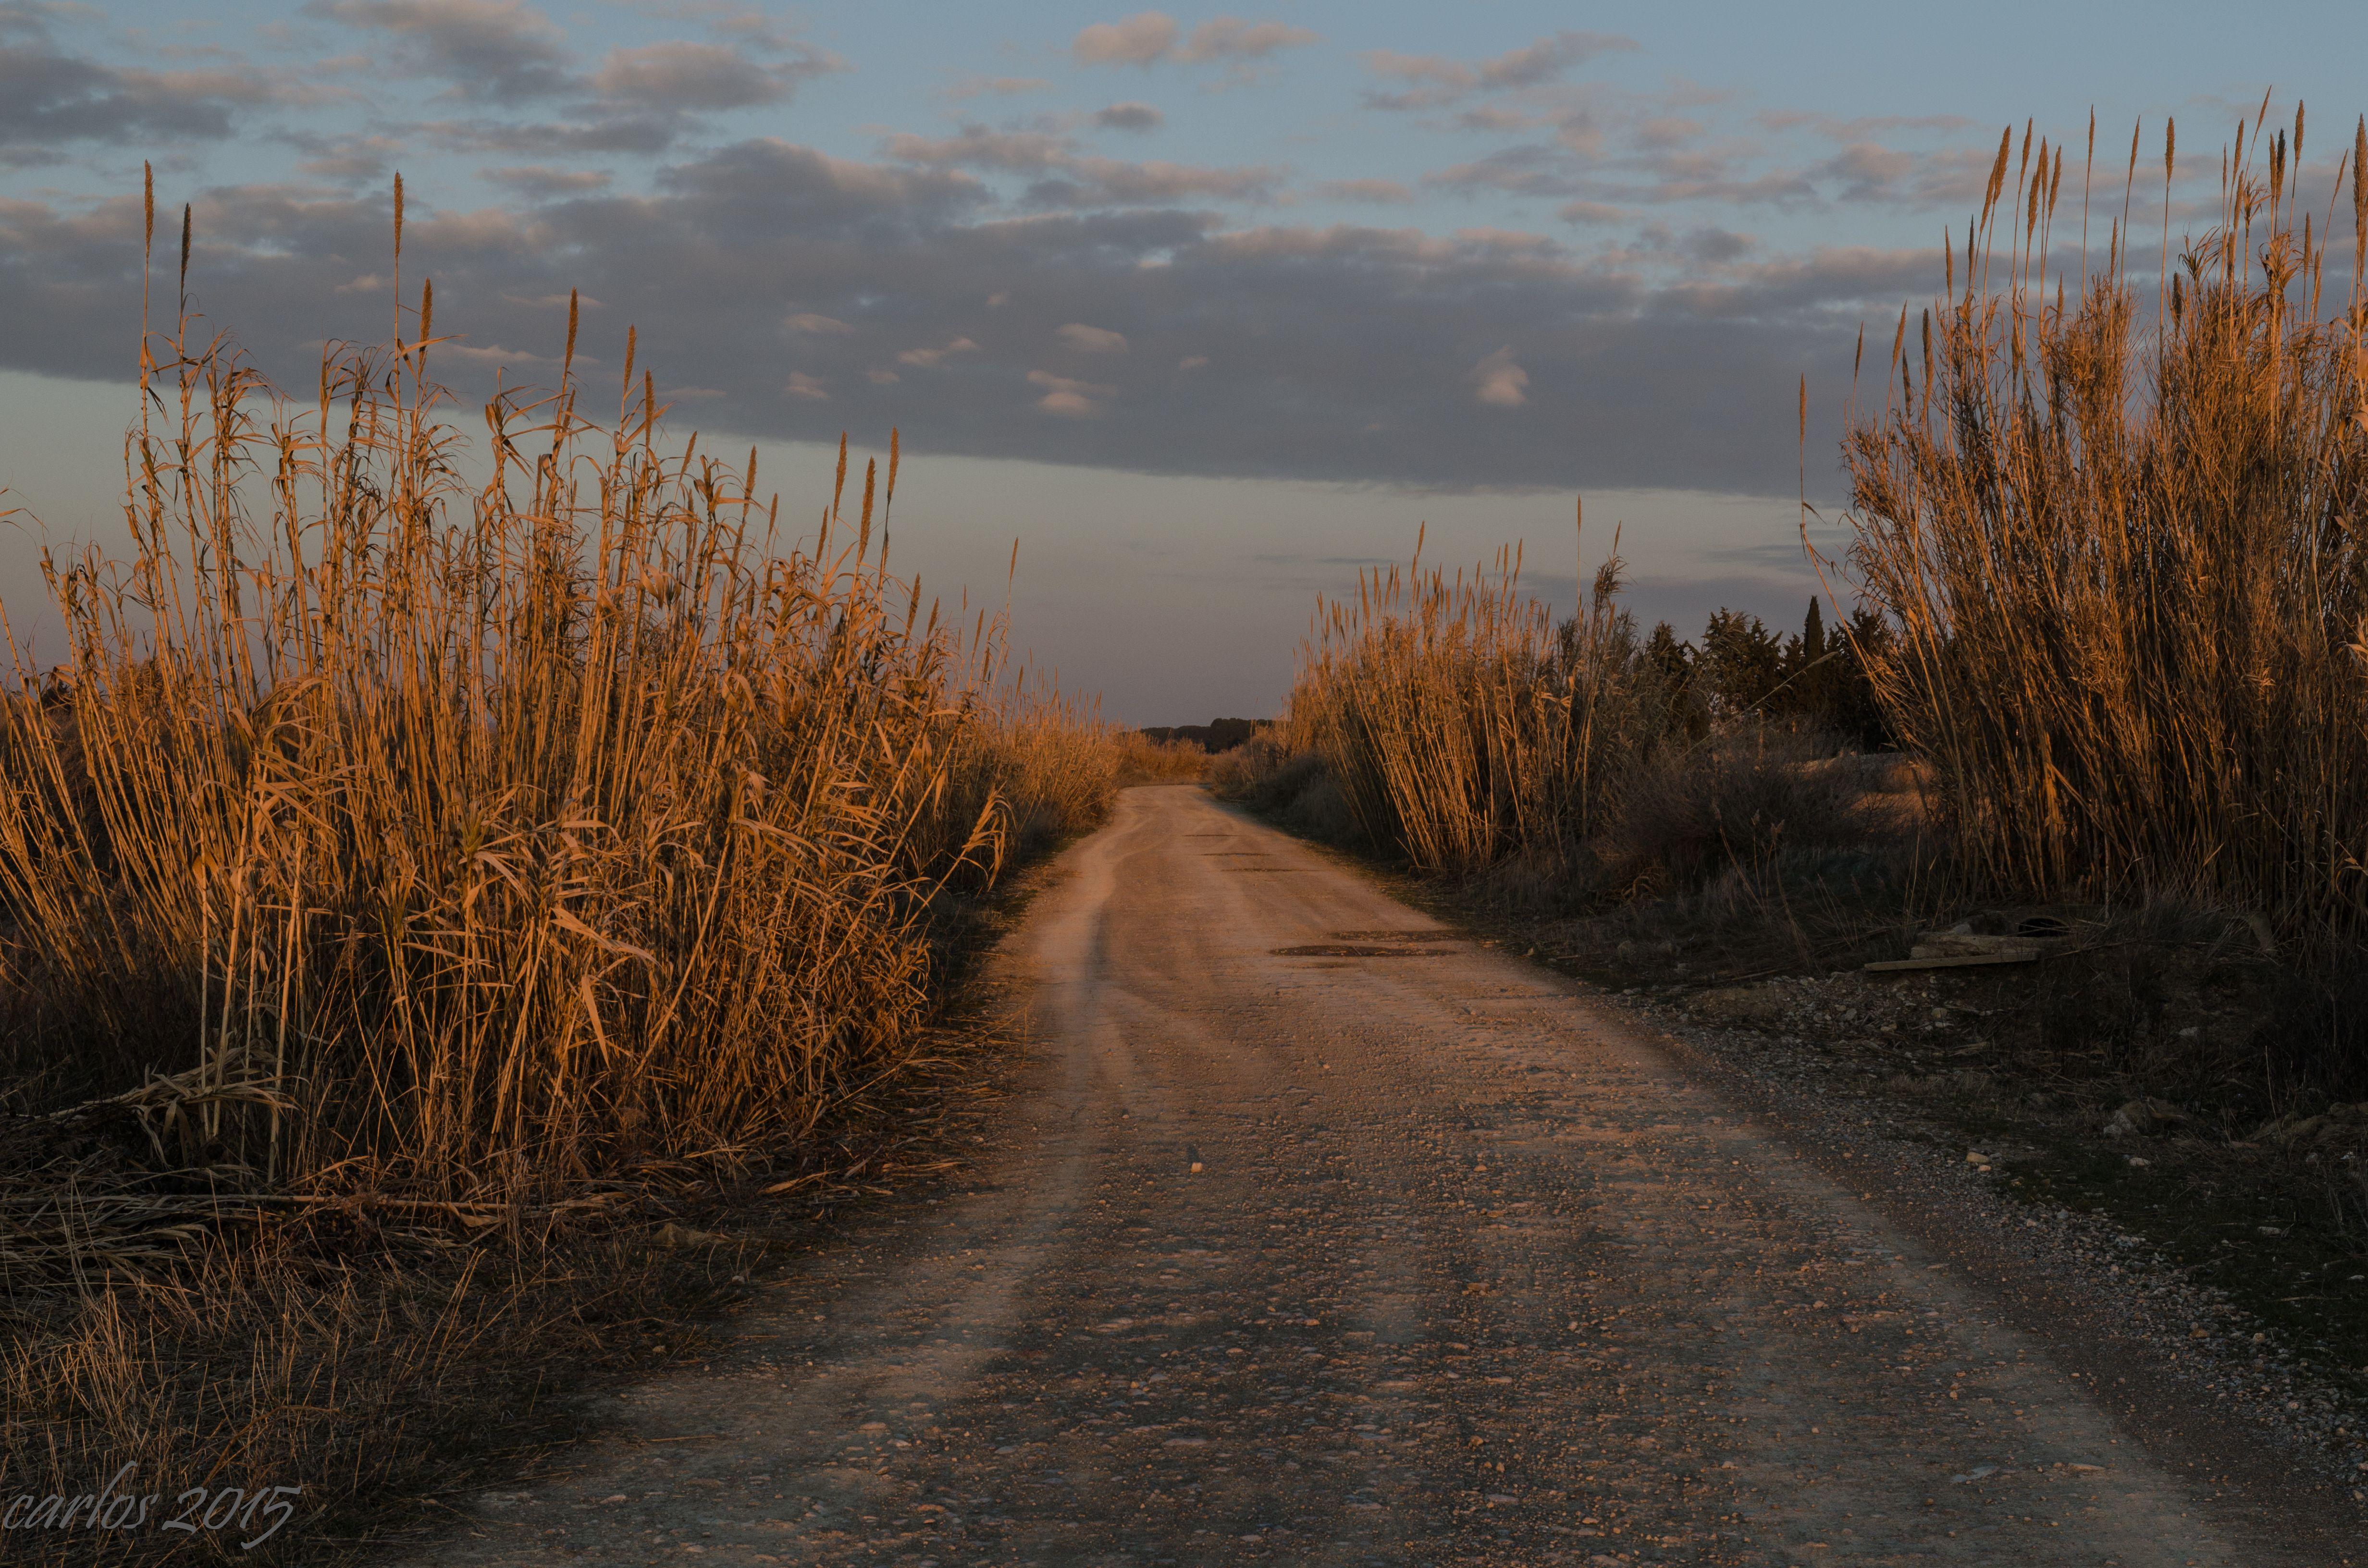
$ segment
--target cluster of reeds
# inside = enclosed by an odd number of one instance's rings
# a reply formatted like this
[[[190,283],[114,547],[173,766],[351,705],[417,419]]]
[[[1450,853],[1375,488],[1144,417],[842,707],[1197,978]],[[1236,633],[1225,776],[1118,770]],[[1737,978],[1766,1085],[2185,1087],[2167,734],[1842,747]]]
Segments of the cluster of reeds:
[[[897,451],[849,497],[844,443],[831,501],[801,543],[757,491],[756,467],[659,444],[660,405],[629,344],[616,423],[597,425],[581,407],[573,312],[558,389],[495,399],[473,456],[435,382],[431,292],[392,345],[331,355],[313,397],[295,403],[267,384],[227,341],[159,333],[143,343],[142,422],[128,441],[130,557],[91,552],[46,563],[66,657],[46,669],[11,635],[16,688],[0,707],[0,996],[10,1070],[103,1097],[71,1119],[210,1195],[407,1193],[416,1202],[519,1201],[653,1162],[734,1161],[790,1142],[914,1050],[933,1006],[932,908],[995,876],[1020,827],[1039,837],[1079,827],[1105,808],[1121,763],[1111,726],[1007,678],[997,622],[950,625],[886,564]],[[16,1261],[74,1243],[72,1215],[54,1236],[13,1235]]]
[[[1589,599],[1575,618],[1557,623],[1546,606],[1520,591],[1519,551],[1501,553],[1493,569],[1454,575],[1421,566],[1419,540],[1412,565],[1360,576],[1357,601],[1321,604],[1290,701],[1292,744],[1321,756],[1363,835],[1429,873],[1475,870],[1518,850],[1553,858],[1589,841],[1617,808],[1620,786],[1666,722],[1663,685],[1641,659],[1631,618],[1616,603],[1621,582],[1616,554],[1597,572]]]
[[[1897,631],[1871,672],[1902,743],[1929,758],[1963,863],[2001,887],[2116,898],[2168,893],[2265,915],[2292,936],[2368,926],[2368,307],[2361,279],[2368,242],[2368,127],[2359,132],[2335,185],[2352,228],[2326,288],[2333,211],[2313,211],[2299,179],[2305,120],[2264,134],[2266,106],[2224,155],[2216,224],[2173,255],[2168,216],[2157,278],[2131,265],[2126,210],[2139,167],[2136,138],[2101,259],[2089,253],[2091,120],[2074,277],[2055,250],[2066,153],[2025,134],[2008,193],[2011,135],[2001,142],[1979,218],[1949,261],[1948,295],[1912,325],[1902,312],[1880,409],[1855,413],[1848,443],[1858,574]],[[2167,211],[2176,172],[2174,132],[2165,131],[2161,179]]]

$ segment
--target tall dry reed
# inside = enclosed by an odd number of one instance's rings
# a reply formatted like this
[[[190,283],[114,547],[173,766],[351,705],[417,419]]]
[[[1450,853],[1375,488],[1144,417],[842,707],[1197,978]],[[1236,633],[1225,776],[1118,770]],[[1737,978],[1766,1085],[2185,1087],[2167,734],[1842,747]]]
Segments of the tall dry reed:
[[[202,1169],[219,1188],[518,1196],[658,1161],[724,1161],[794,1137],[912,1051],[932,1008],[931,907],[995,876],[1019,824],[1041,836],[1079,826],[1106,806],[1118,763],[1110,731],[1071,702],[1033,699],[1004,678],[998,625],[950,626],[886,565],[897,453],[849,496],[844,443],[831,500],[802,544],[757,494],[756,467],[658,444],[659,404],[629,345],[615,424],[586,416],[572,312],[559,389],[487,406],[480,481],[464,478],[464,439],[433,379],[432,294],[424,289],[407,339],[332,357],[309,400],[284,398],[222,341],[159,334],[143,348],[142,423],[128,442],[128,559],[93,551],[47,563],[67,656],[43,670],[11,632],[16,689],[0,712],[0,997],[17,1069],[120,1097],[100,1108],[161,1169]]]
[[[1519,553],[1501,554],[1493,570],[1455,575],[1420,566],[1420,545],[1409,568],[1360,576],[1357,601],[1320,605],[1289,704],[1292,743],[1321,756],[1364,835],[1427,871],[1468,872],[1518,850],[1566,856],[1607,822],[1635,756],[1663,722],[1661,687],[1640,659],[1632,620],[1617,605],[1619,561],[1606,561],[1579,615],[1557,625],[1547,607],[1520,591]]]
[[[2049,247],[2063,193],[2064,153],[2024,133],[2009,195],[2010,140],[2002,140],[1975,231],[1950,256],[1949,294],[1914,324],[1902,312],[1880,413],[1856,414],[1847,442],[1858,573],[1899,631],[1871,672],[1904,744],[1930,757],[1964,862],[1999,887],[2112,897],[2169,892],[2262,913],[2296,937],[2368,926],[2368,501],[2367,335],[2361,263],[2368,239],[2368,128],[2347,156],[2351,235],[2328,300],[2327,224],[2297,181],[2305,124],[2298,108],[2291,135],[2241,123],[2226,155],[2215,226],[2164,260],[2154,279],[2132,261],[2124,218],[2110,218],[2103,255],[2080,254],[2071,278]],[[2166,132],[2159,195],[2171,196],[2176,142]],[[2134,138],[2122,203],[2142,174]]]

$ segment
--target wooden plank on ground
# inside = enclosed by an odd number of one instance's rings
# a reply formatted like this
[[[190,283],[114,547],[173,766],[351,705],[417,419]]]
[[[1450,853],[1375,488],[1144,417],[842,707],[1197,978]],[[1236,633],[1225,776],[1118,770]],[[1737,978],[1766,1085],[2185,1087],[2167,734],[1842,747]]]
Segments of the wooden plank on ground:
[[[2037,950],[1955,955],[1870,962],[1863,967],[1869,972],[1917,971],[2032,962],[2043,955]]]

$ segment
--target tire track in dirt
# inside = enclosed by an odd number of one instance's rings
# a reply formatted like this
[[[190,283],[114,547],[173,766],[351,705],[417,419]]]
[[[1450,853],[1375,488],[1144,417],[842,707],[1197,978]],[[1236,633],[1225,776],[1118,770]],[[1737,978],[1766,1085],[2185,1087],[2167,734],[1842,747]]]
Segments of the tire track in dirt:
[[[1471,946],[1419,959],[1278,955],[1430,924],[1328,859],[1183,787],[1130,790],[1110,826],[1077,847],[996,963],[1030,1031],[1032,1085],[972,1178],[891,1203],[773,1286],[714,1366],[635,1388],[616,1403],[622,1432],[568,1479],[486,1500],[421,1562],[666,1562],[952,1564],[1793,1562],[2256,1565],[2338,1562],[2255,1499],[2177,1478],[1956,1271],[1568,982]]]

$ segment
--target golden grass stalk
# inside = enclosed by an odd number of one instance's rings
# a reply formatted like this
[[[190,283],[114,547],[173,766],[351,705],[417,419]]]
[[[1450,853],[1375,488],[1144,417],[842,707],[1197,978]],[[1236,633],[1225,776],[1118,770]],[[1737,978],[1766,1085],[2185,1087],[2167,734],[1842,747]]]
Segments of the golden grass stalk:
[[[1041,836],[1087,823],[1106,805],[1119,762],[1108,731],[1081,705],[1005,680],[999,621],[957,633],[885,562],[896,464],[850,508],[846,461],[813,538],[792,546],[747,463],[660,446],[654,384],[627,365],[615,424],[587,419],[571,358],[555,392],[501,396],[485,409],[487,478],[464,481],[462,439],[430,374],[433,309],[423,289],[415,340],[330,358],[309,401],[280,396],[225,343],[152,336],[143,348],[143,420],[128,443],[130,555],[44,559],[67,656],[43,670],[10,631],[16,689],[0,709],[0,986],[16,1067],[116,1095],[153,1144],[151,1163],[256,1188],[518,1197],[651,1161],[729,1161],[800,1136],[854,1083],[886,1074],[913,1048],[934,1001],[929,914],[948,889],[992,880],[1019,823]]]
[[[1934,307],[1920,377],[1896,348],[1883,410],[1855,414],[1848,441],[1857,572],[1900,633],[1873,664],[1877,690],[1905,744],[1930,757],[1963,861],[1999,887],[2111,898],[2168,893],[2265,913],[2292,935],[2360,930],[2368,921],[2368,410],[2359,237],[2347,303],[2324,302],[2325,233],[2301,204],[2299,111],[2293,136],[2260,133],[2227,160],[2217,225],[2166,261],[2153,301],[2129,278],[2121,225],[2074,300],[2046,279],[2056,184],[2001,203],[1998,178],[1950,294]],[[2354,235],[2368,236],[2368,199],[2354,199]]]
[[[1557,625],[1547,607],[1520,591],[1518,552],[1502,552],[1493,568],[1453,576],[1420,566],[1420,545],[1409,568],[1360,575],[1357,602],[1320,603],[1290,701],[1292,740],[1323,756],[1360,826],[1376,845],[1397,848],[1420,871],[1474,870],[1518,849],[1567,856],[1607,823],[1630,763],[1659,720],[1659,687],[1640,665],[1632,620],[1616,604],[1620,564],[1615,555],[1598,571],[1589,600],[1577,616]]]

